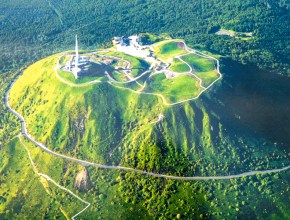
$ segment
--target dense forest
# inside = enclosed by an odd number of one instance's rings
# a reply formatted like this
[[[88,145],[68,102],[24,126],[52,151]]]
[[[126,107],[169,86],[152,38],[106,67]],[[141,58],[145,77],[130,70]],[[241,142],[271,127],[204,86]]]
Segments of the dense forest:
[[[289,75],[289,43],[290,29],[289,25],[290,17],[290,4],[288,0],[250,0],[240,1],[232,0],[188,1],[184,0],[174,1],[139,0],[133,1],[118,1],[114,0],[108,1],[99,0],[91,1],[85,0],[81,2],[72,0],[53,1],[14,1],[2,2],[0,8],[0,35],[1,51],[0,68],[1,74],[13,68],[17,68],[27,62],[35,60],[55,52],[73,48],[73,35],[77,32],[80,36],[82,49],[93,48],[110,41],[113,36],[122,35],[127,35],[141,32],[168,33],[177,38],[181,37],[186,39],[190,46],[201,49],[209,50],[231,58],[242,63],[253,63],[262,68],[271,70],[284,75]],[[228,36],[220,36],[213,34],[221,28],[241,32],[253,32],[253,37],[247,40]]]

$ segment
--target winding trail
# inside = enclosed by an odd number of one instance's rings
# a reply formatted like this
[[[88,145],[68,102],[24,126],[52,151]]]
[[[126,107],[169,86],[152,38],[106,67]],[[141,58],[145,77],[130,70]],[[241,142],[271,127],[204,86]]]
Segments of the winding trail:
[[[111,82],[113,82],[119,84],[127,84],[131,82],[136,82],[139,86],[143,87],[142,86],[137,80],[147,73],[149,71],[142,72],[144,73],[140,74],[141,75],[135,78],[126,71],[130,70],[131,63],[123,58],[118,57],[114,56],[110,56],[100,55],[98,56],[112,58],[119,61],[123,61],[123,62],[127,63],[127,65],[124,70],[123,70],[126,76],[129,80],[128,80],[124,82],[120,82],[112,78],[110,74],[106,71],[105,73]]]
[[[180,42],[184,43],[185,47],[185,50],[189,53],[182,55],[174,57],[179,59],[190,67],[190,73],[191,75],[199,80],[199,84],[200,86],[203,90],[196,96],[192,98],[185,99],[178,102],[170,103],[168,103],[166,99],[163,95],[159,93],[143,92],[143,90],[146,86],[148,84],[146,84],[148,79],[146,80],[143,86],[141,84],[141,89],[137,90],[137,91],[130,88],[123,87],[119,85],[135,82],[138,84],[138,79],[149,73],[152,67],[151,65],[150,70],[148,70],[141,74],[137,77],[131,79],[131,80],[124,82],[120,82],[113,80],[111,76],[107,73],[106,74],[109,80],[110,81],[104,81],[96,80],[84,83],[78,84],[73,83],[68,81],[64,79],[58,74],[58,70],[60,67],[59,61],[63,55],[59,57],[59,58],[56,65],[54,70],[57,78],[64,83],[72,87],[82,87],[98,83],[107,83],[116,88],[123,90],[131,91],[132,92],[141,95],[141,94],[145,95],[149,95],[156,96],[161,98],[165,106],[172,106],[184,103],[189,101],[196,100],[204,93],[208,90],[218,81],[222,78],[222,75],[220,71],[220,64],[219,60],[215,58],[196,50],[189,48],[185,42],[181,40],[175,39],[171,39],[173,40],[168,40],[157,43],[153,45],[151,45],[152,49],[155,46],[159,45],[161,43],[176,42]],[[195,74],[194,75],[192,67],[187,63],[187,62],[182,59],[182,56],[188,55],[190,54],[194,54],[198,56],[216,61],[217,65],[217,66],[216,70],[219,76],[216,80],[212,82],[209,86],[205,88],[202,84],[202,80]],[[102,51],[98,51],[101,52],[105,52],[108,50],[104,50]]]
[[[145,171],[128,167],[120,166],[108,165],[100,164],[79,159],[64,155],[53,151],[48,148],[43,144],[35,140],[31,137],[27,131],[26,124],[22,115],[21,115],[16,111],[9,106],[9,93],[11,88],[15,81],[15,79],[10,85],[8,90],[5,96],[5,104],[10,112],[14,114],[21,122],[22,128],[22,135],[28,139],[31,142],[46,152],[54,156],[74,162],[78,163],[84,166],[91,166],[100,168],[105,169],[109,169],[127,171],[133,172],[137,173],[151,176],[161,178],[177,180],[218,180],[233,179],[256,175],[261,174],[268,174],[280,172],[290,169],[290,165],[281,168],[275,169],[255,171],[246,172],[239,174],[230,175],[222,176],[178,176],[162,174]]]
[[[64,79],[59,75],[58,70],[60,67],[60,60],[65,54],[64,54],[59,57],[56,65],[54,69],[56,77],[62,82],[67,85],[73,87],[84,87],[92,84],[103,83],[107,83],[113,85],[111,86],[115,86],[110,83],[123,84],[128,84],[133,82],[137,82],[138,84],[137,80],[138,80],[151,71],[149,70],[144,72],[137,77],[136,77],[124,82],[121,82],[114,80],[106,71],[105,74],[109,80],[110,81],[107,81],[95,80],[79,84],[73,83],[65,79]],[[94,53],[91,54],[95,54],[95,51]],[[111,57],[113,56],[108,56]],[[102,52],[101,50],[100,52]],[[142,86],[141,84],[140,86]],[[116,85],[115,87],[117,87]],[[133,91],[135,91],[134,89]]]
[[[79,159],[64,155],[53,151],[48,148],[43,144],[37,141],[29,134],[27,130],[27,126],[23,116],[11,107],[9,103],[9,93],[12,87],[20,74],[19,73],[13,81],[12,81],[7,90],[4,98],[5,104],[9,111],[19,119],[21,123],[21,132],[24,137],[47,153],[60,158],[74,162],[78,163],[84,166],[89,166],[96,167],[104,169],[109,169],[122,171],[133,172],[158,178],[162,178],[175,180],[192,181],[201,180],[205,181],[216,180],[224,180],[240,178],[262,174],[266,174],[277,173],[285,171],[290,169],[290,165],[281,168],[266,170],[259,170],[246,172],[238,174],[221,176],[178,176],[155,173],[133,168],[121,166],[108,165],[100,164]],[[195,98],[189,99],[174,103],[167,103],[164,97],[160,94],[148,93],[134,90],[114,85],[110,81],[105,82],[117,88],[129,90],[136,93],[141,94],[153,95],[161,97],[165,105],[170,106],[178,104],[197,99],[201,94],[211,88],[215,82],[219,80],[222,76],[219,69],[220,65],[219,61],[215,58],[209,56],[192,50],[191,53],[199,54],[208,59],[213,59],[217,61],[217,70],[220,76],[217,80],[216,80]],[[82,199],[71,191],[60,185],[55,182],[55,181],[45,174],[42,174],[35,170],[38,175],[46,179],[51,182],[58,187],[66,191],[87,205],[84,209],[71,218],[74,219],[88,208],[92,204]],[[74,87],[82,87],[87,86],[91,84],[98,83],[104,83],[104,82],[97,80],[81,84],[75,84],[67,81],[63,79],[58,75],[59,61],[58,62],[55,68],[57,78],[67,85]],[[155,123],[159,123],[163,119],[163,115],[160,115],[158,119]],[[26,146],[23,144],[28,153],[32,165],[34,164],[32,160],[29,152]],[[23,143],[20,137],[19,135],[19,140]],[[134,81],[138,80],[135,77]]]
[[[182,57],[188,55],[192,54],[194,53],[190,53],[183,55],[175,57],[175,58],[179,59],[179,60],[187,65],[190,69],[191,70],[184,74],[189,74],[193,76],[197,79],[199,80],[199,85],[203,90],[207,89],[201,84],[203,83],[202,79],[197,76],[197,75],[193,73],[193,69],[187,62],[182,59]]]
[[[27,152],[28,156],[34,171],[39,177],[43,177],[44,178],[48,181],[52,183],[59,188],[65,191],[85,204],[86,204],[86,207],[72,217],[73,220],[79,215],[85,211],[91,204],[88,202],[84,200],[70,190],[62,186],[55,182],[52,178],[45,174],[39,172],[33,160],[32,159],[31,155],[27,147],[22,140],[20,135],[18,135],[18,137],[21,143],[24,147]]]

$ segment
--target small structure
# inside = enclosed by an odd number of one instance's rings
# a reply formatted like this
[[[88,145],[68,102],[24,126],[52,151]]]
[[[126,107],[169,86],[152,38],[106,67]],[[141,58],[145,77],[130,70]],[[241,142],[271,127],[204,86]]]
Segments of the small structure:
[[[116,44],[122,44],[123,40],[123,38],[121,37],[114,37],[113,42]]]
[[[113,42],[115,46],[117,51],[120,52],[134,56],[143,58],[145,60],[150,63],[154,63],[156,60],[153,55],[154,52],[153,52],[151,47],[149,46],[144,46],[140,45],[140,43],[142,40],[142,38],[137,35],[132,35],[134,36],[126,37],[114,37]]]
[[[112,64],[112,60],[108,59],[104,59],[103,62],[103,63],[107,65],[111,65]]]
[[[137,36],[136,41],[139,45],[142,41],[142,38],[139,36]]]
[[[122,47],[128,46],[130,45],[130,41],[129,38],[127,38],[123,36],[121,37],[114,37],[113,42],[114,44],[120,46],[124,46]]]
[[[72,71],[73,63],[73,55],[69,62],[68,61],[64,67],[64,70],[71,72]]]

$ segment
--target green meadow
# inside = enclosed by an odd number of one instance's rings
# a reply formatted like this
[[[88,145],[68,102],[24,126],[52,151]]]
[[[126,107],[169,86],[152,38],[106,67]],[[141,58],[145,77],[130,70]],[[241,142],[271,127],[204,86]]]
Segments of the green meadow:
[[[163,95],[168,103],[172,103],[179,102],[184,100],[191,99],[198,96],[202,90],[199,85],[199,81],[195,78],[191,76],[186,75],[182,75],[178,77],[169,79],[166,78],[164,74],[156,74],[150,78],[148,82],[148,87],[144,90],[147,92],[153,93],[157,93]]]
[[[145,61],[143,59],[139,58],[123,53],[119,52],[115,52],[111,51],[112,52],[104,52],[100,53],[100,54],[108,56],[111,56],[123,59],[130,62],[130,68],[132,69],[132,73],[133,77],[137,77],[148,69],[150,65]]]
[[[183,50],[184,45],[183,41],[179,40],[181,41],[166,41],[153,45],[153,47],[155,51],[155,55],[165,60],[166,62],[168,59],[172,59],[176,56],[178,56],[186,54],[186,52],[184,48]]]
[[[216,61],[198,56],[194,54],[188,54],[190,55],[183,56],[182,59],[190,65],[193,70],[193,73],[199,77],[202,81],[202,85],[205,87],[207,87],[212,84],[215,80],[217,80],[220,76],[217,71],[216,71],[214,62],[216,62]]]
[[[170,66],[170,70],[174,72],[181,73],[185,73],[190,71],[190,69],[188,65],[180,60],[180,59],[175,58],[171,64]]]

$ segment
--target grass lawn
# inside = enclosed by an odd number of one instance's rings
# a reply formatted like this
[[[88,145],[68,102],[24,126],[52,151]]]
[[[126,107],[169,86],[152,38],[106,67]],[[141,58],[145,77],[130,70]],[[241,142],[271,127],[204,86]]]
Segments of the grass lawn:
[[[212,84],[215,80],[219,78],[220,76],[217,71],[213,70],[215,71],[203,72],[196,72],[195,74],[200,78],[201,78],[203,82],[202,83],[204,87],[207,87],[211,85],[209,84]]]
[[[132,73],[133,77],[136,77],[140,75],[144,72],[149,69],[150,65],[145,60],[128,55],[124,53],[118,52],[104,52],[106,53],[101,53],[101,54],[109,56],[113,56],[115,57],[122,58],[130,62],[132,70]]]
[[[103,80],[106,78],[104,77],[87,76],[81,76],[77,79],[76,80],[72,73],[64,71],[59,70],[58,72],[60,77],[68,81],[76,84],[80,84],[88,82],[95,80]]]
[[[194,54],[188,54],[190,55],[183,56],[182,59],[188,63],[195,71],[200,72],[206,72],[211,71],[215,69],[214,62],[214,60],[207,59],[196,55]]]
[[[173,62],[170,67],[170,70],[174,72],[183,73],[189,72],[190,70],[189,66],[180,60],[175,58]]]
[[[173,58],[180,55],[186,54],[186,51],[180,47],[184,46],[184,43],[181,41],[177,41],[179,42],[173,41],[175,42],[165,42],[160,44],[154,45],[155,55],[165,60],[168,60],[169,58]]]
[[[117,81],[120,82],[125,82],[129,80],[126,76],[124,72],[122,71],[114,71],[111,73],[111,77]]]
[[[178,102],[183,100],[195,98],[202,90],[202,88],[200,88],[198,80],[196,78],[186,75],[182,75],[178,77],[170,79],[167,79],[164,74],[157,74],[150,78],[149,82],[148,83],[148,87],[144,90],[147,92],[158,93],[162,94],[169,103]]]
[[[132,82],[124,84],[115,83],[113,82],[112,84],[119,87],[131,89],[137,91],[142,88],[141,87],[138,83],[137,85],[137,82]]]
[[[214,63],[215,61],[198,56],[194,54],[190,54],[190,55],[183,56],[182,59],[188,63],[193,68],[194,72],[198,77],[202,79],[203,83],[202,83],[204,87],[208,87],[211,84],[217,79],[219,78],[219,74],[218,73],[215,69]]]
[[[68,62],[71,58],[71,54],[69,57],[69,55],[67,56],[62,56],[59,61],[60,64],[63,65]]]

